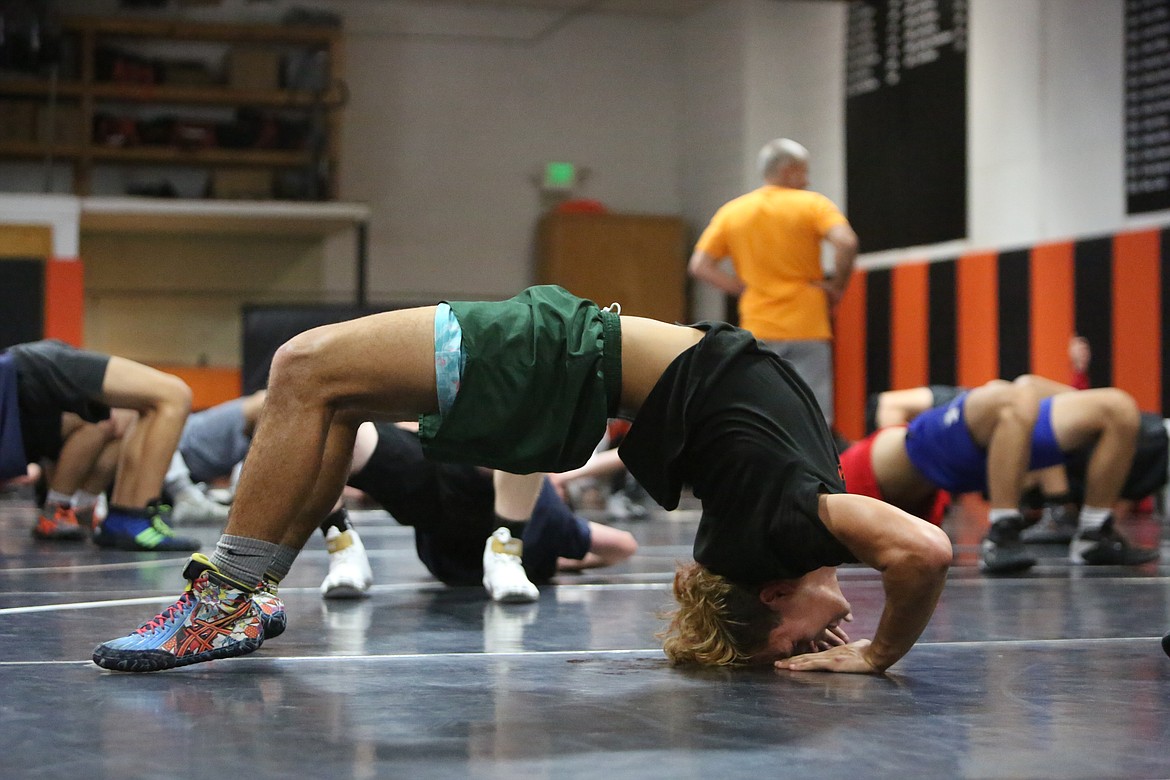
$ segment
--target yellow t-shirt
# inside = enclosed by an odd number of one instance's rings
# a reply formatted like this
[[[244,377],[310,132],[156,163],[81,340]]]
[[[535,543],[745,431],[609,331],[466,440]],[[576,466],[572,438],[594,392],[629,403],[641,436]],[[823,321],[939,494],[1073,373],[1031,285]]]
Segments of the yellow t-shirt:
[[[821,244],[827,232],[837,224],[847,224],[847,220],[833,202],[817,192],[766,185],[727,203],[718,210],[699,239],[697,248],[716,258],[729,257],[746,288],[739,300],[740,325],[762,340],[828,340],[831,336],[826,293],[813,284],[824,276],[821,264]]]

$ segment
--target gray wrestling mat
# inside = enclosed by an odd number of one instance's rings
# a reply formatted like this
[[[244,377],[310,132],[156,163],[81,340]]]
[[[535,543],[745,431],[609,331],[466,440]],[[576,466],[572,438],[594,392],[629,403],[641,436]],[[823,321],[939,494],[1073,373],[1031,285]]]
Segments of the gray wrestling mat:
[[[289,611],[289,630],[251,656],[147,675],[106,673],[88,661],[95,643],[133,630],[179,594],[184,556],[101,551],[90,543],[52,544],[32,540],[33,508],[10,496],[0,504],[0,778],[503,778],[892,778],[1150,778],[1170,776],[1170,665],[1157,640],[1170,625],[1170,570],[1165,562],[1134,570],[1073,568],[1052,548],[1026,577],[991,579],[978,574],[974,563],[982,527],[960,508],[947,522],[959,556],[938,611],[918,646],[884,677],[677,669],[667,665],[656,642],[657,612],[668,605],[673,563],[689,555],[696,515],[658,515],[626,526],[641,542],[640,555],[614,570],[560,578],[535,604],[502,606],[488,602],[479,588],[446,589],[432,580],[414,556],[412,535],[382,513],[358,512],[355,524],[369,549],[377,583],[367,600],[325,603],[317,592],[328,558],[317,535],[281,588]],[[846,568],[840,580],[855,610],[854,637],[871,635],[883,604],[878,576],[869,570]],[[1158,546],[1165,535],[1158,517],[1130,518],[1122,527],[1138,544]],[[186,528],[211,548],[219,532],[210,528]]]

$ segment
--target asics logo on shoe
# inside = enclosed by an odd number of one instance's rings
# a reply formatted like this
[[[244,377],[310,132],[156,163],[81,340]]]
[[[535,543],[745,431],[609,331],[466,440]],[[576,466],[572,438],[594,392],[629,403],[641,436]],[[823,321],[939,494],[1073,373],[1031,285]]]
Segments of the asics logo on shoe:
[[[224,638],[230,641],[259,637],[259,623],[254,620],[247,620],[241,625],[236,625],[237,621],[245,620],[251,607],[251,600],[246,600],[231,612],[209,621],[193,617],[189,626],[181,634],[173,650],[175,654],[180,656],[205,652],[215,648],[217,639]]]

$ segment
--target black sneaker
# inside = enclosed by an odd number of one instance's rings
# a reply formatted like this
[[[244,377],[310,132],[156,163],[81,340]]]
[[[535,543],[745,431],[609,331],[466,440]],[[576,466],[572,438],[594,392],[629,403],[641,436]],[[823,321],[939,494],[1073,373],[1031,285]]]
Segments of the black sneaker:
[[[1019,503],[1019,508],[1022,515],[1029,521],[1033,522],[1039,518],[1042,511],[1048,503],[1041,489],[1037,485],[1024,490],[1021,495]]]
[[[1162,644],[1162,648],[1167,655],[1170,656],[1170,633],[1163,636],[1161,644]]]
[[[1133,548],[1116,529],[1111,515],[1099,529],[1078,531],[1071,542],[1069,550],[1070,559],[1074,564],[1093,565],[1120,565],[1127,566],[1144,564],[1157,559],[1159,555],[1158,550]]]
[[[1020,535],[1021,540],[1027,544],[1069,544],[1075,535],[1077,527],[1077,519],[1075,510],[1063,505],[1049,505],[1044,508],[1040,518],[1036,523],[1025,528]]]
[[[1005,574],[1023,571],[1035,565],[1037,561],[1027,550],[1020,538],[1021,531],[1025,524],[1023,517],[1019,515],[1002,518],[995,522],[982,542],[980,568],[984,572],[994,574]]]

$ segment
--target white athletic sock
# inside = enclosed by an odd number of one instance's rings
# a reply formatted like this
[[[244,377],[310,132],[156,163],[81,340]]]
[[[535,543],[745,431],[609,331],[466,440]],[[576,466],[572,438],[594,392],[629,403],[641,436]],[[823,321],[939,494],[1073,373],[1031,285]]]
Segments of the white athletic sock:
[[[994,525],[998,520],[1010,517],[1019,517],[1019,511],[1012,508],[991,508],[989,511],[989,519],[991,524]]]
[[[1086,506],[1081,509],[1078,520],[1078,531],[1096,530],[1101,528],[1112,512],[1109,508]]]
[[[72,496],[52,489],[49,489],[47,493],[45,501],[46,505],[61,505],[70,506],[72,501]]]
[[[96,506],[99,496],[84,490],[78,490],[72,497],[72,504],[75,509],[90,509]]]

